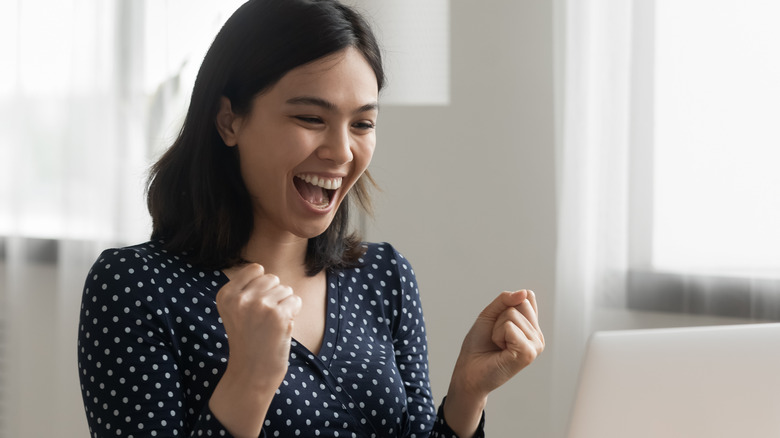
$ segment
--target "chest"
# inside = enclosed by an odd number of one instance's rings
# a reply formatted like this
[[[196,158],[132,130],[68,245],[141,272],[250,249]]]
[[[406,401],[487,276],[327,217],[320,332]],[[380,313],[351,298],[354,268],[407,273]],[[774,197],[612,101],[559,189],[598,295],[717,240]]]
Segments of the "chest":
[[[266,432],[278,432],[283,436],[295,436],[296,432],[317,429],[324,436],[334,436],[347,430],[363,431],[359,436],[396,436],[406,423],[407,396],[402,373],[397,364],[392,330],[393,308],[387,308],[390,302],[356,278],[330,274],[315,288],[300,288],[295,291],[305,303],[296,319],[294,328],[289,370],[272,404],[265,422]],[[172,348],[181,367],[183,385],[195,412],[204,391],[217,385],[227,363],[227,341],[214,301],[188,288],[183,288],[169,308],[171,319],[175,322],[171,328]]]
[[[326,328],[326,321],[327,299],[329,293],[326,274],[323,272],[293,287],[294,293],[302,299],[302,309],[295,319],[292,335],[295,340],[317,355],[321,347]]]

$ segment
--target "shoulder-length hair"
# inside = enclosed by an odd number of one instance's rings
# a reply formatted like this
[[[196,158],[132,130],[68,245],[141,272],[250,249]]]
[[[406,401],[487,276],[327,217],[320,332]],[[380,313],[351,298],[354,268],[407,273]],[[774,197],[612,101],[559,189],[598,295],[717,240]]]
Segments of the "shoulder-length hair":
[[[362,54],[375,73],[379,90],[383,87],[385,79],[380,51],[376,39],[367,23],[357,12],[335,0],[250,0],[239,8],[227,21],[217,35],[206,55],[198,73],[183,126],[175,142],[151,168],[147,188],[147,203],[153,222],[152,238],[162,240],[167,250],[185,254],[189,262],[211,269],[222,269],[242,262],[241,253],[253,230],[253,212],[251,200],[241,175],[237,148],[227,147],[218,133],[215,122],[221,97],[228,97],[234,112],[243,116],[250,111],[253,98],[271,87],[292,69],[349,47],[354,47]],[[314,275],[324,269],[353,266],[363,252],[361,240],[349,227],[349,207],[354,196],[356,205],[370,213],[370,200],[367,193],[367,182],[374,183],[367,172],[357,182],[340,207],[328,229],[322,234],[309,240],[305,262],[307,274]]]

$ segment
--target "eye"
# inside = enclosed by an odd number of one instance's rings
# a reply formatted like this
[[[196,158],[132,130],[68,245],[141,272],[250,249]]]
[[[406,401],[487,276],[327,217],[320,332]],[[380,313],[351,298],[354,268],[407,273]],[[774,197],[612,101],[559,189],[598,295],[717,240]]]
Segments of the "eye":
[[[313,116],[294,116],[294,118],[308,124],[319,124],[323,123],[321,119],[319,117]]]
[[[353,128],[354,127],[361,130],[370,130],[375,128],[376,127],[375,123],[374,123],[370,121],[361,121],[353,124]]]

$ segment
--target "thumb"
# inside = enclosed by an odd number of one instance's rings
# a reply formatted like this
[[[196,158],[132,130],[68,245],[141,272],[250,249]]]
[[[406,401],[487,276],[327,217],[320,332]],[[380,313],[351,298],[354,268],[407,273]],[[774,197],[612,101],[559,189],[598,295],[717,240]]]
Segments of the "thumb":
[[[522,303],[528,296],[528,290],[520,290],[513,292],[503,292],[498,296],[480,313],[479,317],[491,320],[496,320],[501,313],[509,307],[514,307]]]

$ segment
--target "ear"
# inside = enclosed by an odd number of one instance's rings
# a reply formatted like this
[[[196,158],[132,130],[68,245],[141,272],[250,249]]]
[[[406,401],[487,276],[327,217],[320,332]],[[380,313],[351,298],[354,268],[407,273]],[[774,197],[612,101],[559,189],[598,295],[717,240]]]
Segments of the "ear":
[[[238,140],[238,130],[240,126],[240,119],[237,115],[233,113],[230,100],[223,95],[220,99],[220,106],[215,121],[216,127],[223,141],[227,146],[231,147],[236,145]]]

